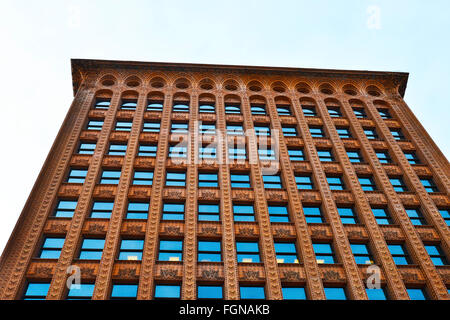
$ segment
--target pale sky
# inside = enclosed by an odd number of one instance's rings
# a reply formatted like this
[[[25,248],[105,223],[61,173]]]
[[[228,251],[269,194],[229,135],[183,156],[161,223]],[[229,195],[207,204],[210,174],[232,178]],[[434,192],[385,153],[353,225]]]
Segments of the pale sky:
[[[405,99],[415,114],[447,157],[450,155],[449,127],[450,111],[447,95],[450,91],[450,44],[448,40],[450,29],[450,0],[411,1],[353,0],[337,1],[266,1],[260,0],[192,1],[48,1],[0,0],[0,68],[2,75],[0,82],[2,121],[0,132],[3,137],[2,156],[0,160],[0,253],[4,247],[23,207],[73,98],[70,65],[71,58],[251,65],[409,72],[410,76]]]

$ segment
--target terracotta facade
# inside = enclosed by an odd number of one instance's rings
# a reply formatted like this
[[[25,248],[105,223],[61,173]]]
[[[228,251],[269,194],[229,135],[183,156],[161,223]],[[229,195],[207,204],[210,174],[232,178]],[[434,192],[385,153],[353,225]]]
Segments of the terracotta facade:
[[[308,299],[325,299],[324,287],[343,287],[349,299],[366,299],[367,265],[356,263],[350,244],[367,244],[375,264],[381,268],[381,284],[389,299],[409,299],[407,288],[421,288],[430,299],[449,299],[450,265],[434,265],[425,246],[437,245],[448,262],[450,255],[450,232],[444,212],[450,209],[449,188],[450,165],[403,100],[408,74],[402,73],[160,63],[86,60],[72,60],[74,99],[65,120],[0,260],[0,299],[21,299],[29,282],[50,282],[47,299],[66,299],[67,268],[73,265],[80,267],[82,281],[95,284],[92,299],[110,299],[112,283],[138,284],[137,299],[154,299],[155,284],[180,284],[182,299],[196,299],[198,284],[222,285],[224,299],[240,299],[240,285],[264,285],[266,299],[283,299],[282,288],[287,286],[304,287]],[[229,142],[240,139],[245,143],[248,159],[240,163],[213,160],[207,163],[195,163],[199,148],[194,136],[198,121],[215,125],[220,135],[207,138],[216,143],[217,159],[229,159]],[[259,138],[252,129],[256,126],[269,126],[278,136],[279,175],[284,186],[280,189],[265,189],[262,174],[267,163],[257,158]],[[181,138],[170,133],[171,122],[187,122],[191,134],[181,135],[187,145],[187,160],[180,163],[168,158],[168,149]],[[183,239],[183,261],[158,261],[159,239]],[[222,241],[221,262],[197,262],[197,240]],[[78,259],[81,243],[85,237],[106,239],[100,261]],[[144,239],[142,260],[119,260],[120,239]],[[258,241],[261,263],[237,262],[236,241]],[[59,259],[39,259],[44,237],[65,237]],[[273,242],[290,242],[296,245],[299,263],[279,263]],[[166,220],[161,218],[164,201],[185,202],[184,221]],[[235,222],[232,206],[237,203],[254,204],[256,222]],[[127,205],[130,200],[150,203],[147,220],[126,219]],[[216,203],[220,205],[220,221],[198,221],[198,203]],[[110,219],[90,218],[93,200],[115,201]],[[337,263],[320,263],[315,254],[312,243],[331,243]],[[71,218],[54,217],[55,207],[60,199],[78,201]],[[412,262],[405,265],[396,264],[388,247],[392,244],[403,244]],[[290,222],[270,222],[269,205],[287,205]],[[181,171],[186,173],[185,187],[166,187],[166,171]],[[219,187],[198,188],[198,172],[218,173]],[[307,223],[303,207],[320,204],[324,223]],[[134,172],[139,169],[153,171],[152,187],[132,184]],[[240,172],[250,175],[251,188],[231,188],[230,174]],[[118,184],[99,184],[103,169],[122,170]],[[358,223],[344,224],[338,211],[340,207],[353,207]],[[87,169],[84,183],[67,183],[70,168]],[[385,208],[391,216],[392,224],[378,224],[372,208]],[[299,175],[312,176],[314,188],[300,191],[294,178]],[[138,156],[139,144],[157,144],[156,157]],[[110,142],[127,144],[125,156],[107,155]],[[419,208],[425,223],[415,226],[404,209]],[[241,125],[248,133],[241,137],[226,136],[229,124]],[[326,177],[341,177],[346,187],[338,192],[330,188]],[[371,177],[376,185],[376,191],[364,191],[359,181],[360,177]],[[81,141],[96,144],[94,154],[79,154],[78,148]],[[409,191],[397,193],[389,179],[401,177]],[[288,151],[292,149],[303,149],[305,161],[291,161]],[[160,132],[143,132],[142,128],[145,121],[160,123]],[[181,101],[189,103],[189,112],[172,112],[173,103]],[[114,131],[117,120],[133,122],[130,131]],[[317,151],[331,149],[334,159],[330,162],[322,162]],[[126,99],[138,100],[135,110],[121,110],[120,105]],[[148,101],[163,101],[163,111],[147,111]],[[102,130],[86,130],[88,120],[103,120]],[[431,179],[437,188],[436,192],[427,192],[420,179]],[[99,98],[110,99],[109,109],[95,109],[94,105]],[[201,113],[198,106],[204,102],[215,106],[215,113]],[[364,160],[356,164],[349,159],[347,151],[358,151]],[[421,164],[413,164],[404,156],[407,151],[415,152]],[[251,105],[265,105],[266,114],[252,114]],[[225,105],[240,105],[241,113],[227,114]],[[316,116],[309,116],[301,110],[304,105],[315,106]],[[376,152],[388,152],[391,163],[381,163]],[[296,136],[283,136],[283,127],[296,127]],[[323,128],[324,137],[312,137],[310,128]],[[279,115],[278,105],[290,106],[290,115]],[[352,137],[341,138],[337,128],[348,128]],[[377,139],[368,139],[365,129],[376,129]],[[391,133],[391,129],[400,129],[404,137],[396,140]],[[341,115],[336,117],[329,113],[328,107],[338,107]],[[354,108],[363,108],[366,118],[356,117]],[[388,110],[390,117],[381,117],[379,109]]]

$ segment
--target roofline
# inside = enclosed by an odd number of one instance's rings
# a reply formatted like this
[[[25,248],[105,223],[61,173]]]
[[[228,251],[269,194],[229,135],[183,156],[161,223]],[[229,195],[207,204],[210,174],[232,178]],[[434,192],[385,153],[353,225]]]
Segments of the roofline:
[[[302,76],[341,77],[386,80],[395,80],[400,83],[399,92],[403,98],[406,89],[409,73],[405,72],[374,71],[362,70],[348,70],[328,69],[306,68],[282,67],[260,66],[229,65],[213,64],[182,63],[168,62],[154,62],[132,61],[110,60],[86,59],[71,59],[72,75],[74,94],[76,93],[79,83],[76,82],[75,76],[77,71],[95,70],[101,67],[105,68],[107,67],[116,68],[119,66],[122,68],[136,69],[149,68],[163,70],[204,71],[208,70],[239,71],[247,73],[259,73],[294,74]]]

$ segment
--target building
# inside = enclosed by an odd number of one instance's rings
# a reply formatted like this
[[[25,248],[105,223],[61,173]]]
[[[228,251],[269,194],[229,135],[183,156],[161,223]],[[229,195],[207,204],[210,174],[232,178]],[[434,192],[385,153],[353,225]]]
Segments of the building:
[[[0,299],[101,299],[214,298],[237,299],[255,298],[280,299],[449,299],[450,275],[449,163],[402,99],[409,75],[404,73],[189,64],[83,60],[72,60],[74,100],[2,256],[0,263]],[[67,285],[80,278],[80,287]]]

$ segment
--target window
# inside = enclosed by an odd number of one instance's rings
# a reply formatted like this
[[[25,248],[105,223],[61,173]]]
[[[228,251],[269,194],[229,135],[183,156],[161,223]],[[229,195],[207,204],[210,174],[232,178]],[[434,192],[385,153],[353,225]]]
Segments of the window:
[[[132,125],[132,121],[117,121],[116,124],[115,129],[113,130],[118,131],[131,131]]]
[[[317,116],[316,110],[314,106],[307,106],[302,105],[302,110],[305,116],[309,116],[313,117]]]
[[[121,171],[119,170],[103,170],[100,182],[100,184],[118,184],[121,175]]]
[[[427,224],[425,219],[423,215],[420,210],[421,209],[415,208],[417,209],[405,209],[405,210],[411,221],[413,225],[425,225]]]
[[[95,285],[93,284],[89,284],[83,283],[85,284],[79,284],[79,286],[72,284],[69,289],[66,300],[91,300],[94,290]]]
[[[202,103],[200,103],[199,106],[199,113],[215,113],[215,108],[214,104]]]
[[[109,109],[110,105],[110,99],[96,99],[96,101],[94,105],[94,109],[101,109],[105,110]]]
[[[227,125],[227,134],[230,135],[244,135],[243,125]]]
[[[358,118],[367,118],[367,116],[364,109],[362,108],[353,108],[353,111],[357,119]]]
[[[426,292],[421,288],[406,288],[408,294],[411,300],[428,300]]]
[[[346,138],[352,138],[352,135],[349,129],[350,128],[336,128],[336,130],[338,134],[341,139]]]
[[[267,126],[254,126],[255,135],[258,136],[270,136],[270,128]]]
[[[77,201],[69,200],[59,200],[54,212],[54,217],[69,218],[73,217],[74,212],[77,205]]]
[[[103,124],[103,120],[89,120],[88,124],[87,125],[87,130],[96,130],[100,131],[102,128]]]
[[[404,152],[404,154],[406,158],[409,162],[411,164],[419,164],[421,163],[420,159],[419,159],[414,151],[410,151],[412,152]]]
[[[128,203],[126,219],[148,219],[149,203],[137,202],[136,202],[130,202]]]
[[[298,189],[301,190],[310,190],[314,189],[314,184],[312,180],[311,176],[297,175],[295,175],[295,179],[297,186]]]
[[[149,122],[145,121],[143,124],[143,128],[142,131],[144,132],[148,132],[159,133],[160,131],[160,123],[156,122]]]
[[[282,291],[283,299],[286,300],[306,300],[306,293],[304,287],[282,287]]]
[[[146,185],[151,186],[153,182],[153,172],[151,171],[140,171],[136,170],[134,173],[134,175],[132,183],[134,185]]]
[[[136,299],[137,296],[138,286],[137,284],[113,284],[112,287],[111,295],[111,299],[123,299],[132,300]]]
[[[229,155],[229,159],[237,160],[235,159],[244,160],[247,158],[247,157],[245,148],[238,148],[230,147],[228,150]]]
[[[317,263],[320,264],[326,263],[329,264],[334,264],[335,262],[335,258],[333,250],[332,245],[327,243],[313,243],[313,247],[316,257]]]
[[[40,253],[39,258],[46,259],[59,259],[60,254],[64,244],[65,238],[47,237],[44,240]]]
[[[439,192],[439,191],[436,185],[433,180],[434,179],[428,178],[423,178],[425,179],[420,179],[420,180],[426,191],[430,193],[435,192]]]
[[[402,178],[389,178],[390,181],[393,187],[396,192],[404,192],[408,191],[407,187]]]
[[[221,286],[201,285],[197,285],[197,298],[200,299],[223,299],[223,287]]]
[[[382,119],[390,119],[393,117],[390,114],[389,110],[387,109],[377,109]]]
[[[155,293],[154,298],[157,299],[179,299],[181,295],[181,289],[180,285],[156,285],[155,288]]]
[[[357,215],[356,214],[353,208],[345,207],[338,207],[337,209],[340,217],[343,224],[354,224],[358,223]]]
[[[186,182],[186,173],[174,172],[167,172],[166,177],[166,186],[179,186],[184,187]]]
[[[264,161],[264,160],[268,161],[275,160],[276,158],[275,151],[271,149],[264,148],[260,149],[258,145],[258,153],[259,159]]]
[[[364,132],[367,138],[370,139],[378,139],[378,135],[375,129],[364,129]]]
[[[322,128],[320,127],[310,127],[309,130],[312,137],[315,137],[320,138],[325,137],[325,135]]]
[[[198,241],[198,261],[201,262],[220,262],[222,261],[221,256],[221,242],[219,241]]]
[[[220,209],[219,204],[199,204],[198,207],[198,220],[201,221],[220,221]]]
[[[304,155],[304,153],[302,149],[288,149],[288,153],[291,161],[305,161],[306,159]]]
[[[357,264],[372,264],[374,263],[373,258],[371,254],[367,245],[365,244],[350,244],[353,255]]]
[[[274,245],[276,255],[277,263],[299,263],[299,260],[295,243],[275,242]]]
[[[122,100],[122,102],[120,108],[122,110],[132,110],[132,111],[136,110],[137,104],[137,100],[135,99],[129,100]]]
[[[364,192],[365,191],[373,191],[377,190],[377,188],[375,183],[372,177],[358,177],[359,182]]]
[[[172,108],[172,112],[189,112],[189,103],[185,102],[175,102]]]
[[[82,243],[79,259],[86,260],[100,260],[102,255],[105,242],[105,239],[101,239],[85,238]]]
[[[113,155],[124,156],[126,155],[127,145],[125,144],[110,144],[108,152],[108,155]]]
[[[240,105],[226,104],[225,107],[225,113],[228,114],[241,114],[241,112]]]
[[[345,185],[341,177],[326,177],[328,183],[330,188],[330,190],[345,190]]]
[[[446,222],[449,227],[450,225],[450,211],[447,209],[439,209],[439,211],[441,215]]]
[[[183,134],[188,133],[188,123],[172,123],[171,128],[171,133],[174,134]]]
[[[161,261],[182,261],[183,243],[181,240],[160,240],[159,249],[159,253],[158,260]]]
[[[236,242],[237,260],[238,262],[242,262],[247,263],[251,262],[255,263],[259,263],[260,261],[259,249],[258,242],[243,242],[238,241]]]
[[[144,240],[126,239],[122,239],[120,247],[119,255],[118,259],[121,260],[142,260],[142,256],[144,245]]]
[[[199,173],[198,176],[198,187],[218,187],[218,174],[216,173]]]
[[[377,288],[379,289],[374,288],[372,289],[366,288],[366,293],[368,297],[369,300],[387,300],[387,296],[384,288]]]
[[[288,210],[286,206],[279,206],[269,205],[268,208],[270,222],[290,222]]]
[[[363,163],[364,161],[364,160],[359,151],[347,151],[347,155],[350,161],[350,162],[355,163]]]
[[[235,222],[246,221],[255,221],[254,205],[233,205],[233,210],[234,220]]]
[[[92,206],[91,213],[90,217],[93,218],[110,219],[112,212],[114,204],[114,202],[112,201],[94,201]]]
[[[304,206],[303,209],[305,217],[307,223],[321,223],[325,222],[320,207],[316,206]]]
[[[287,115],[287,116],[291,115],[290,105],[278,105],[276,106],[278,114],[278,115],[283,116],[283,115]]]
[[[209,147],[199,147],[199,159],[215,159],[216,157],[216,149],[215,147],[211,147],[207,146]]]
[[[389,244],[388,247],[391,254],[395,263],[398,265],[406,265],[411,264],[411,261],[409,256],[403,245],[397,244]]]
[[[388,152],[380,151],[381,152],[376,152],[376,155],[381,164],[385,164],[392,163],[392,160]]]
[[[389,213],[387,209],[383,208],[372,208],[372,212],[375,217],[376,220],[379,225],[387,225],[392,224],[392,220]]]
[[[434,265],[439,266],[449,265],[445,255],[443,251],[439,245],[425,245],[425,248],[434,264]]]
[[[164,203],[163,205],[162,220],[184,220],[185,204],[183,203]]]
[[[317,153],[319,157],[319,160],[323,162],[330,162],[334,161],[334,158],[332,154],[331,150],[317,150]]]
[[[175,146],[169,146],[169,152],[168,156],[171,158],[186,158],[187,156],[187,147],[182,145],[177,145]]]
[[[202,134],[209,134],[214,135],[216,131],[216,127],[215,124],[207,124],[201,123],[199,126],[199,133]]]
[[[264,188],[269,189],[282,189],[282,184],[280,175],[263,175],[262,178],[263,178]]]
[[[265,299],[265,294],[264,287],[258,286],[240,286],[240,299]]]
[[[71,169],[70,171],[66,182],[71,183],[84,183],[88,170],[86,169]]]
[[[290,136],[297,136],[297,130],[295,126],[282,126],[282,131],[283,135],[287,137]]]
[[[329,115],[331,116],[329,117],[342,117],[342,114],[339,107],[335,106],[336,107],[327,107]]]
[[[324,287],[325,295],[327,300],[347,300],[347,296],[344,288],[334,287]]]
[[[32,282],[28,283],[27,288],[23,297],[24,300],[45,300],[50,286],[50,283],[41,283]]]
[[[156,157],[157,151],[157,145],[145,145],[141,144],[140,146],[139,144],[138,155],[139,156]]]
[[[252,115],[266,115],[266,110],[264,105],[251,105],[251,111]]]
[[[390,128],[391,133],[395,140],[405,140],[405,137],[402,132],[401,129],[396,129]]]
[[[161,101],[148,101],[146,109],[146,111],[149,111],[162,112],[163,108],[163,102]]]
[[[237,174],[231,173],[230,177],[231,181],[231,187],[234,188],[250,188],[250,179],[248,174]]]
[[[87,143],[81,142],[83,143],[80,143],[77,153],[80,154],[90,154],[90,155],[94,154],[95,149],[96,147],[96,143]]]

